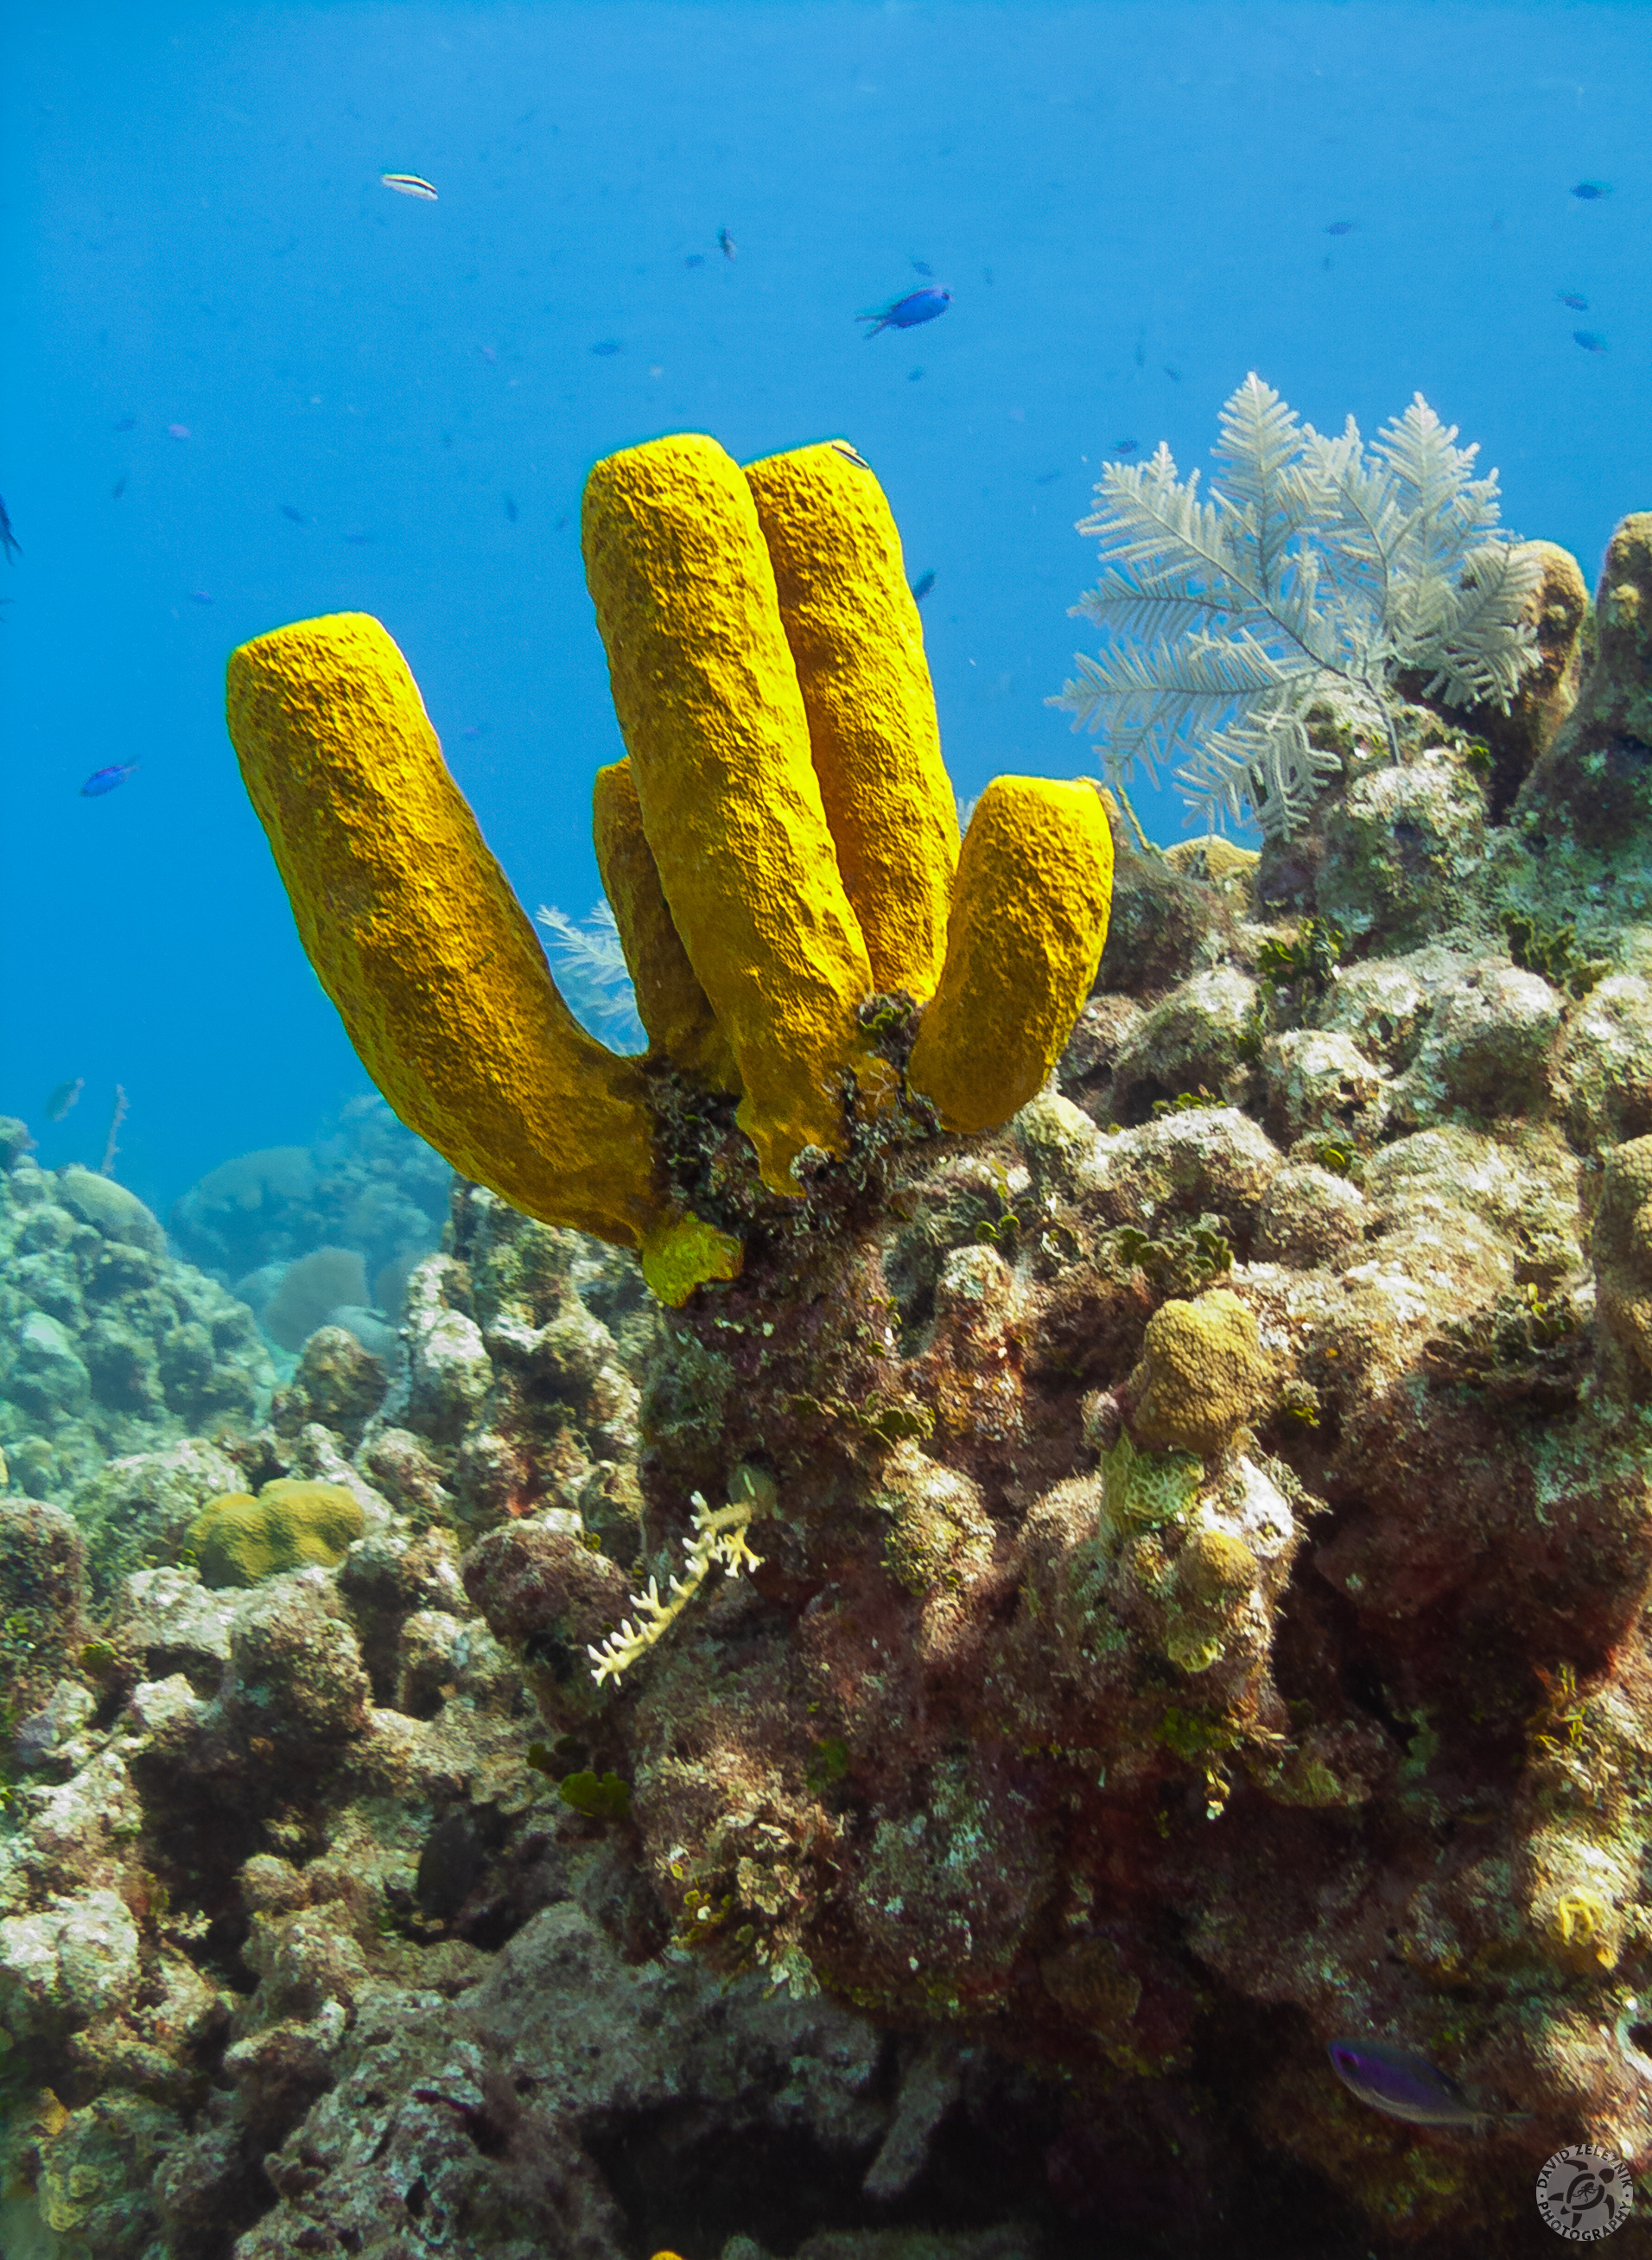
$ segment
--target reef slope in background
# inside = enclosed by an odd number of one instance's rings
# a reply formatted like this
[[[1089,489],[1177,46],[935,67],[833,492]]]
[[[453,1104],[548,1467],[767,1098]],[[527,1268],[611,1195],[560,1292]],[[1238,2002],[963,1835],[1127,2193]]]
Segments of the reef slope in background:
[[[0,1880],[0,1995],[20,2179],[67,2249],[118,2260],[561,2254],[786,2250],[886,2260],[927,2221],[955,2260],[1071,2252],[1474,2256],[1530,2250],[1536,2165],[1578,2136],[1652,2163],[1644,1846],[1652,1831],[1652,521],[1617,534],[1591,624],[1550,576],[1545,674],[1510,719],[1402,709],[1398,764],[1325,709],[1316,725],[1329,775],[1305,833],[1253,861],[1218,844],[1143,857],[1120,832],[1109,948],[1057,1081],[997,1136],[923,1146],[863,1141],[796,1212],[763,1191],[726,1107],[686,1103],[669,1125],[676,1189],[747,1248],[741,1279],[658,1313],[629,1258],[460,1186],[445,1247],[416,1267],[385,1358],[340,1326],[315,1332],[268,1409],[208,1404],[192,1427],[0,1509],[0,1634],[18,1706]],[[1499,2117],[1483,2133],[1410,2128],[1367,2111],[1330,2078],[1324,2042],[1377,2035],[1430,2055]],[[752,1575],[711,1574],[665,1634],[598,1685],[589,1653],[638,1618],[632,1592],[683,1570],[694,1493],[748,1507]],[[144,1254],[19,1158],[9,1214],[58,1213],[85,1274],[57,1327],[83,1365],[97,1283]],[[226,1495],[268,1510],[258,1556],[214,1542]],[[250,1331],[218,1352],[216,1386],[265,1387]]]

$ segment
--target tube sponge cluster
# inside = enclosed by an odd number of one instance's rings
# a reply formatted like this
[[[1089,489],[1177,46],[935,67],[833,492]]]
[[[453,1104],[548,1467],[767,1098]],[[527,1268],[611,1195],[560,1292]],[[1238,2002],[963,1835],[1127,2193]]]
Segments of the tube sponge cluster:
[[[627,757],[597,776],[595,846],[652,1047],[647,1062],[613,1055],[579,1027],[554,986],[535,935],[450,776],[407,664],[376,620],[348,614],[282,628],[239,649],[229,664],[229,728],[311,958],[372,1076],[401,1117],[458,1168],[530,1215],[633,1248],[662,1301],[739,1270],[740,1244],[672,1203],[657,1154],[650,1076],[658,1062],[739,1099],[737,1115],[770,1191],[797,1198],[800,1155],[846,1154],[852,1119],[879,1115],[901,1096],[899,1074],[863,1034],[859,1010],[869,996],[903,996],[923,1011],[907,1081],[951,1132],[995,1128],[1041,1087],[1092,983],[1107,925],[1112,840],[1092,790],[1036,779],[999,779],[980,799],[962,856],[918,619],[891,513],[871,471],[845,442],[808,447],[741,468],[709,437],[684,433],[625,451],[596,465],[584,495],[583,552]]]

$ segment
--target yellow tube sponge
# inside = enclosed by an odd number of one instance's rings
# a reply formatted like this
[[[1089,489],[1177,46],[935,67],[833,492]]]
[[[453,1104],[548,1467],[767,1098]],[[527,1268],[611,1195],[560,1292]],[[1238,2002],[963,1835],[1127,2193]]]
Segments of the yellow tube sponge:
[[[646,840],[631,764],[627,760],[598,769],[593,790],[594,848],[604,893],[613,912],[636,996],[638,1012],[652,1044],[685,1071],[714,1089],[738,1091],[740,1084],[732,1051],[717,1022],[671,919],[653,855]]]
[[[587,578],[607,653],[616,713],[629,752],[643,824],[674,923],[734,1055],[744,1094],[737,1114],[771,1191],[796,1195],[790,1165],[806,1146],[844,1154],[846,1080],[858,1070],[872,1104],[881,1103],[887,1070],[861,1043],[855,1012],[874,985],[865,943],[842,883],[812,762],[805,709],[776,599],[774,574],[747,483],[733,461],[707,436],[684,433],[647,443],[597,462],[585,487],[582,529]]]
[[[1112,866],[1112,838],[1098,797],[1087,785],[1003,776],[990,783],[976,805],[960,860],[941,982],[924,1016],[909,1063],[910,1085],[934,1104],[947,1130],[970,1134],[1002,1125],[1041,1087],[1091,989],[1106,934]]]
[[[270,840],[306,951],[366,1067],[398,1115],[459,1169],[540,1220],[577,1227],[669,1263],[673,1232],[705,1229],[672,1216],[655,1169],[646,1079],[638,1062],[614,1055],[581,1030],[554,987],[536,937],[451,777],[405,661],[379,622],[347,613],[282,628],[239,648],[229,662],[228,723],[248,791]],[[739,1251],[725,1241],[717,1269],[699,1276],[732,1276]]]
[[[944,766],[918,609],[906,583],[900,540],[889,504],[870,469],[845,441],[829,441],[769,458],[745,468],[775,574],[781,615],[807,715],[812,757],[845,889],[862,926],[876,988],[928,1001],[940,981],[959,840],[955,801]]]

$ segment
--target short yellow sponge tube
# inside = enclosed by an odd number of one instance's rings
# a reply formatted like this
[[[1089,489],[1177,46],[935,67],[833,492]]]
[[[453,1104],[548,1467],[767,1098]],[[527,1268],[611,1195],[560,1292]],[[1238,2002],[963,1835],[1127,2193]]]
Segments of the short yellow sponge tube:
[[[970,1135],[1001,1125],[1039,1091],[1060,1052],[1093,982],[1105,938],[1111,895],[1113,845],[1098,797],[1087,785],[1003,776],[990,783],[976,804],[960,857],[942,979],[920,1025],[908,1068],[911,1087],[935,1105],[945,1129]]]
[[[775,574],[781,615],[806,710],[813,761],[843,882],[863,933],[876,988],[927,1001],[940,981],[959,840],[955,800],[943,762],[918,608],[907,585],[900,540],[888,502],[869,468],[845,441],[830,441],[771,457],[745,467]]]
[[[846,1151],[845,1091],[852,1073],[874,1106],[888,1094],[888,1070],[862,1043],[855,1013],[874,984],[864,940],[843,885],[811,754],[806,717],[776,598],[775,576],[747,483],[734,461],[705,435],[678,434],[599,461],[586,483],[582,525],[587,578],[608,656],[614,705],[630,757],[644,827],[672,919],[736,1062],[744,1094],[737,1114],[771,1191],[797,1195],[790,1166],[805,1147],[840,1155]]]
[[[638,1012],[653,1046],[694,1078],[715,1089],[737,1091],[740,1086],[733,1058],[674,925],[645,832],[629,760],[599,769],[593,789],[593,831],[596,856],[605,898],[612,910],[636,997]]]
[[[655,1169],[646,1081],[640,1063],[614,1055],[580,1029],[555,988],[536,937],[448,771],[409,669],[389,633],[370,616],[347,613],[281,628],[239,648],[229,662],[228,723],[249,794],[268,836],[308,955],[369,1073],[399,1116],[458,1169],[529,1215],[643,1250],[666,1275],[673,1270],[673,1234],[706,1229],[672,1214]],[[703,1278],[739,1269],[735,1242],[700,1248]]]

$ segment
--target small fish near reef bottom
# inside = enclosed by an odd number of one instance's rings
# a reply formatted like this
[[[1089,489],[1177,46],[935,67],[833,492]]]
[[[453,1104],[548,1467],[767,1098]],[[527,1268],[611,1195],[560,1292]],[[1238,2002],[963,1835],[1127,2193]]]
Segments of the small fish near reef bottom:
[[[112,791],[139,767],[138,761],[128,763],[111,765],[91,774],[80,789],[82,797],[100,797]]]
[[[1343,2038],[1327,2043],[1327,2054],[1336,2076],[1355,2098],[1389,2116],[1415,2125],[1484,2130],[1487,2126],[1516,2123],[1519,2116],[1477,2106],[1454,2080],[1420,2053],[1388,2043]]]

